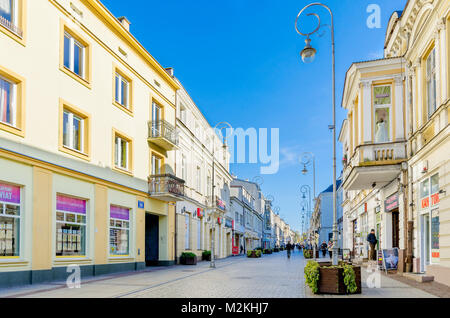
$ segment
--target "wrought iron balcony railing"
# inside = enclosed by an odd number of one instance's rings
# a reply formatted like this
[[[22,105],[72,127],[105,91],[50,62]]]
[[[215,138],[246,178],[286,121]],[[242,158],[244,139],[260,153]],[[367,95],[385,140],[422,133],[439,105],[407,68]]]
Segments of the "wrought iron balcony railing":
[[[1,16],[0,17],[0,25],[1,25],[9,30],[21,38],[23,37],[23,31],[18,27],[12,23],[12,22]]]
[[[175,201],[182,200],[185,194],[185,181],[170,174],[163,174],[161,175],[154,175],[150,176],[148,180],[149,186],[149,195],[152,197],[158,198],[162,200],[170,202]]]
[[[158,121],[153,121],[149,122],[149,140],[157,144],[167,150],[172,150],[178,146],[178,132],[176,128],[165,120],[160,120]]]

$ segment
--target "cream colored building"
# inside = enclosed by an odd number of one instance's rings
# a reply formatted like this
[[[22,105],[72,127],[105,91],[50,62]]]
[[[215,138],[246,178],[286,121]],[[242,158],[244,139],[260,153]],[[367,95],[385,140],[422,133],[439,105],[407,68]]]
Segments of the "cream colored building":
[[[179,147],[176,160],[176,173],[178,177],[186,181],[185,188],[185,197],[183,201],[177,202],[177,241],[176,248],[178,257],[184,252],[194,252],[200,260],[203,251],[211,250],[213,236],[214,238],[215,254],[217,258],[223,258],[232,255],[232,225],[234,218],[230,208],[230,183],[232,179],[229,170],[230,155],[228,149],[220,139],[186,91],[177,80],[181,88],[177,94],[177,129],[179,133]],[[214,185],[214,197],[212,201],[213,146],[215,147],[214,156]]]
[[[385,59],[354,64],[347,74],[343,105],[350,113],[339,136],[347,155],[344,172],[344,188],[347,196],[344,202],[344,230],[348,228],[348,233],[359,232],[365,234],[364,229],[380,224],[380,239],[382,248],[399,247],[399,271],[423,272],[433,276],[436,281],[450,285],[450,201],[449,196],[450,140],[449,133],[450,53],[450,3],[445,0],[409,0],[402,11],[393,12],[386,32]],[[373,89],[378,75],[392,83],[389,98],[384,91],[377,96]],[[380,142],[386,135],[383,131],[388,123],[377,120],[376,110],[380,109],[380,117],[383,108],[389,109],[388,141]],[[391,99],[390,108],[385,107],[384,98]],[[368,183],[376,181],[377,186],[368,188]],[[354,240],[347,236],[347,247]],[[367,72],[375,73],[368,77],[362,75]],[[387,183],[379,189],[380,180]],[[366,162],[367,155],[373,159]],[[373,88],[367,90],[366,85]],[[397,216],[391,213],[397,211]]]
[[[128,20],[115,18],[98,0],[5,0],[0,5],[0,165],[0,285],[36,283],[67,278],[66,267],[70,264],[80,264],[83,277],[124,270],[140,269],[153,264],[165,265],[174,263],[175,202],[184,196],[183,181],[175,177],[175,151],[178,142],[175,128],[176,108],[176,91],[181,87],[132,35]]]

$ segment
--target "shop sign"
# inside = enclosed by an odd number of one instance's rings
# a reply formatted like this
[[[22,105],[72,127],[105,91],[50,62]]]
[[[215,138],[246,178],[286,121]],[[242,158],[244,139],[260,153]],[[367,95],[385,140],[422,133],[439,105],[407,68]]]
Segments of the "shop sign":
[[[440,253],[439,248],[440,248],[439,244],[439,240],[440,236],[439,233],[440,227],[439,212],[437,209],[431,212],[431,241],[432,257],[434,258],[438,258],[440,257]]]
[[[138,208],[140,209],[144,209],[145,207],[145,205],[143,201],[138,201]]]
[[[128,221],[129,219],[129,209],[111,205],[110,210],[110,217],[112,218],[124,220]]]
[[[61,195],[57,195],[57,210],[62,211],[77,213],[86,214],[86,201],[84,200],[74,198]]]
[[[385,200],[385,210],[386,212],[390,212],[398,208],[399,206],[399,198],[398,193],[396,193],[392,195]]]
[[[203,218],[204,216],[204,210],[200,208],[197,208],[197,217],[199,218]]]
[[[431,197],[431,205],[433,206],[439,203],[440,202],[439,193],[435,193],[437,194],[433,194]]]
[[[233,246],[232,249],[232,254],[235,255],[239,255],[239,247],[237,246]]]
[[[232,220],[228,219],[226,219],[225,222],[225,227],[229,228],[233,228],[233,224]]]
[[[220,226],[222,223],[222,218],[219,217],[217,221]]]
[[[220,199],[218,199],[216,200],[217,206],[218,208],[224,211],[226,210],[226,205],[224,201]]]
[[[10,185],[6,184],[1,184],[0,182],[0,201],[8,203],[20,204],[20,187]]]
[[[425,197],[427,198],[422,199],[421,204],[421,208],[424,209],[429,207],[430,206],[430,202],[429,197]]]

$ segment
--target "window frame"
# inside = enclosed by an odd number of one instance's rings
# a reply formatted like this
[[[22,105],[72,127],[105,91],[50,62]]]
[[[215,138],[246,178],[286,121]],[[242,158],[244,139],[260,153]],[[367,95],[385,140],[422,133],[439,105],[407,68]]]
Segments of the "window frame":
[[[0,184],[9,185],[14,187],[18,187],[20,192],[19,191],[20,203],[5,202],[7,201],[0,201],[0,217],[10,218],[14,220],[18,220],[19,224],[18,225],[18,241],[19,241],[17,245],[18,251],[17,255],[11,256],[6,256],[0,255],[0,261],[4,260],[13,259],[18,259],[22,258],[23,254],[23,235],[24,223],[23,219],[24,219],[23,200],[22,202],[23,194],[23,190],[22,186],[0,181]],[[5,213],[7,205],[18,207],[19,211],[19,215],[10,215]],[[5,234],[5,241],[6,239],[6,232]]]
[[[6,122],[0,121],[0,129],[21,137],[25,137],[25,79],[19,75],[7,69],[0,66],[0,79],[11,84],[13,88],[14,92],[14,117],[13,122],[15,125]]]
[[[393,139],[394,127],[393,117],[394,103],[394,86],[391,80],[387,82],[374,82],[372,88],[372,98],[373,112],[372,116],[373,120],[373,144],[380,144],[393,142],[394,138]],[[388,141],[384,142],[376,142],[376,111],[379,109],[385,109],[387,108],[389,112],[388,117],[389,117],[388,134]],[[390,104],[375,104],[375,87],[390,87]]]
[[[428,51],[424,58],[424,75],[425,85],[424,87],[425,103],[427,118],[429,120],[433,114],[434,114],[438,107],[437,102],[437,83],[436,79],[437,73],[436,48],[433,44]],[[430,104],[429,85],[434,81],[434,108],[432,111],[430,108]],[[429,62],[432,56],[434,62],[431,66],[430,75],[429,72]]]
[[[133,116],[133,82],[132,78],[123,71],[115,64],[113,67],[113,90],[112,103],[121,110],[128,114],[128,115]],[[116,79],[119,75],[120,80],[124,80],[127,84],[127,105],[122,104],[121,102],[116,99],[118,91],[117,93]],[[119,96],[123,96],[122,87],[120,84],[119,88],[120,88]]]
[[[121,132],[113,128],[112,137],[112,169],[116,171],[130,175],[133,175],[133,138],[132,138]],[[125,168],[116,165],[116,138],[119,138],[127,142],[127,167]]]
[[[27,0],[12,0],[13,4],[12,7],[13,15],[10,22],[5,17],[5,21],[7,21],[13,26],[10,28],[6,26],[0,23],[0,31],[6,35],[20,44],[24,46],[26,45],[26,19],[27,21],[26,12]]]
[[[108,230],[109,235],[108,236],[108,251],[109,257],[116,258],[126,258],[130,257],[131,253],[132,227],[132,209],[130,208],[114,204],[110,204],[109,207]],[[128,249],[127,254],[115,254],[111,253],[111,229],[124,230],[128,231]],[[111,207],[113,206],[128,210],[129,216],[128,221],[122,219],[114,218],[111,217]],[[128,224],[128,228],[122,227],[111,226],[111,221],[114,220],[114,225],[116,221],[127,222]]]
[[[61,26],[60,35],[60,70],[67,75],[83,85],[88,88],[92,89],[91,83],[92,73],[92,64],[91,60],[92,54],[92,48],[89,42],[78,32],[74,30],[74,28],[69,27],[62,18],[60,21]],[[71,66],[67,67],[65,65],[65,42],[66,34],[71,38],[70,43],[71,49],[70,53],[70,57],[73,53],[72,49],[77,42],[84,47],[83,52],[82,74],[78,75],[72,68]],[[75,63],[70,58],[70,63]]]
[[[84,160],[89,161],[91,160],[91,144],[90,140],[91,122],[91,115],[66,101],[60,98],[60,109],[59,132],[59,151],[63,152]],[[65,145],[64,144],[64,114],[66,111],[70,113],[83,120],[83,124],[81,136],[82,150],[80,151]]]

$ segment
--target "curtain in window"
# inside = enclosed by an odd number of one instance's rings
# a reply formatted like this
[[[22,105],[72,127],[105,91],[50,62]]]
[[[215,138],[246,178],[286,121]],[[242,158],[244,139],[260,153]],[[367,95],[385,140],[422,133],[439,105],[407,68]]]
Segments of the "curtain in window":
[[[432,115],[436,109],[436,81],[435,58],[435,51],[434,48],[427,60],[427,66],[426,64],[427,72],[427,96],[428,112],[428,116]]]
[[[11,98],[11,91],[12,85],[8,82],[4,80],[0,79],[0,121],[6,123],[13,124],[11,118],[12,120]]]

